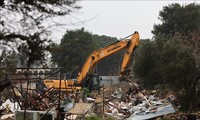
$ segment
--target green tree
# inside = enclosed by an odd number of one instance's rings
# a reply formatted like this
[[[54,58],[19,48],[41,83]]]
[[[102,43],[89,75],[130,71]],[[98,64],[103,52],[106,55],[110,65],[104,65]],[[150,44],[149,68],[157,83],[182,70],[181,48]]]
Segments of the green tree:
[[[200,61],[199,56],[199,37],[200,33],[199,29],[200,25],[199,26],[200,16],[199,12],[200,10],[200,5],[194,3],[182,6],[176,3],[163,7],[163,11],[160,11],[159,18],[162,23],[154,26],[152,33],[154,34],[154,38],[150,41],[146,41],[145,44],[140,44],[138,52],[136,56],[135,72],[138,77],[142,78],[143,81],[150,81],[146,85],[154,86],[156,85],[163,86],[169,89],[178,91],[182,108],[186,110],[191,110],[198,109],[197,102],[198,104],[197,97],[198,87],[200,79],[199,71],[199,65]]]
[[[157,84],[162,83],[162,81],[159,70],[159,50],[156,49],[156,42],[154,41],[146,40],[142,40],[141,39],[140,44],[135,53],[133,68],[134,72],[139,79],[142,80],[145,88],[154,88],[154,85],[159,85]]]
[[[199,52],[200,44],[200,21],[200,5],[196,3],[194,3],[186,5],[182,5],[182,6],[176,3],[163,7],[163,8],[162,12],[161,10],[159,14],[159,19],[160,19],[162,23],[157,25],[154,25],[154,29],[152,32],[155,36],[159,36],[159,34],[163,34],[166,38],[169,38],[165,44],[165,46],[162,55],[162,59],[161,61],[166,61],[167,65],[165,66],[164,62],[163,63],[163,67],[161,68],[165,69],[165,73],[161,74],[163,75],[163,79],[168,79],[168,81],[173,80],[173,85],[176,85],[179,89],[179,90],[183,89],[184,93],[182,97],[184,97],[184,101],[186,101],[185,105],[184,103],[184,108],[190,110],[196,105],[193,104],[195,99],[193,99],[195,95],[196,97],[197,88],[195,91],[195,89],[198,85],[198,81],[200,81],[199,76],[199,71],[200,55],[199,57],[200,51]],[[177,86],[181,86],[181,88],[180,88]],[[174,37],[174,36],[178,36],[179,37]]]
[[[73,77],[76,77],[78,72],[80,71],[83,65],[87,58],[93,51],[98,50],[104,47],[117,41],[117,38],[103,35],[101,36],[94,34],[92,34],[84,30],[84,28],[83,28],[75,30],[69,31],[68,30],[62,39],[60,45],[52,44],[53,49],[52,50],[51,48],[53,61],[57,63],[59,67],[64,67],[65,71],[69,73],[69,74],[73,74]],[[122,51],[107,57],[107,58],[101,60],[96,66],[95,72],[99,75],[118,75],[121,63],[122,55],[123,55],[123,51]]]
[[[200,5],[195,3],[190,4],[186,5],[181,5],[177,3],[173,3],[173,4],[163,7],[163,10],[159,12],[159,21],[160,19],[162,23],[157,25],[154,25],[154,30],[153,28],[152,32],[156,37],[159,33],[167,35],[175,35],[177,32],[182,34],[183,35],[187,35],[195,31],[199,31],[200,21],[199,13],[200,15]]]
[[[107,58],[104,59],[100,61],[97,65],[97,74],[102,75],[118,75],[120,70],[120,66],[122,61],[124,51],[122,49],[122,51],[107,57]],[[95,41],[97,45],[97,49],[99,49],[105,47],[110,44],[114,43],[115,42],[119,40],[115,37],[111,37],[103,35],[100,36],[95,34],[96,35],[92,35],[92,36]]]
[[[63,67],[68,73],[73,73],[75,76],[72,77],[76,77],[78,72],[80,71],[82,66],[88,55],[94,51],[96,46],[95,42],[92,38],[92,34],[84,30],[86,29],[82,28],[81,29],[73,30],[67,30],[66,33],[61,40],[60,44],[55,46],[52,50],[52,57],[53,61],[57,63],[59,67]]]
[[[161,75],[164,82],[164,83],[168,85],[168,88],[170,88],[176,91],[183,91],[181,92],[177,92],[181,95],[182,99],[180,99],[181,105],[182,103],[182,108],[186,110],[193,110],[195,109],[197,104],[195,103],[197,102],[195,98],[197,97],[196,91],[197,81],[199,78],[199,71],[198,64],[196,60],[194,55],[192,54],[188,48],[184,47],[184,46],[181,42],[180,38],[174,37],[172,38],[166,42],[160,54],[162,67],[161,65]]]
[[[13,68],[17,66],[17,61],[16,57],[17,55],[16,53],[11,51],[6,51],[4,48],[1,52],[0,61],[0,92],[4,90],[4,88],[10,85],[10,82],[8,73],[13,72],[15,71],[13,69],[9,69],[9,68]]]
[[[97,43],[97,47],[98,49],[106,46],[117,41],[118,39],[115,37],[110,37],[105,35],[101,35],[93,34],[92,37]]]
[[[134,72],[137,78],[139,78],[143,81],[145,88],[153,88],[156,86],[160,88],[161,89],[165,88],[166,89],[170,89],[178,92],[180,100],[183,109],[188,110],[195,109],[197,104],[195,103],[198,103],[195,98],[199,95],[196,94],[196,87],[197,87],[200,76],[199,75],[199,64],[195,57],[190,51],[182,42],[182,40],[179,36],[175,36],[168,38],[167,38],[163,36],[157,36],[153,41],[145,40],[140,42],[140,46],[136,52],[134,62],[134,67],[133,65]],[[166,42],[161,42],[161,41],[165,41]]]
[[[8,68],[13,68],[17,66],[17,61],[18,63],[17,58],[17,56],[16,58],[17,54],[17,53],[10,51],[3,50],[0,57],[0,68],[5,68],[3,69]]]
[[[159,21],[160,19],[162,23],[160,24],[154,25],[154,30],[153,28],[152,33],[156,36],[160,35],[158,34],[163,34],[166,36],[172,36],[176,34],[178,34],[182,36],[183,38],[183,43],[185,43],[185,45],[191,49],[191,51],[197,53],[195,54],[199,54],[200,42],[200,18],[200,5],[196,3],[194,3],[186,5],[181,5],[177,3],[176,3],[163,7],[163,10],[159,12]]]

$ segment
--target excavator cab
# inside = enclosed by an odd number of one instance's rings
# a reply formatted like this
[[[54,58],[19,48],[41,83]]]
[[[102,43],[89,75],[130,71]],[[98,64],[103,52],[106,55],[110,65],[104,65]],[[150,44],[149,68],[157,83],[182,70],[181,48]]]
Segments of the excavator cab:
[[[84,88],[87,88],[91,91],[95,90],[99,90],[101,88],[100,83],[100,82],[102,79],[99,75],[95,74],[90,74],[90,76],[89,74],[87,78],[86,76],[86,78],[83,85]]]

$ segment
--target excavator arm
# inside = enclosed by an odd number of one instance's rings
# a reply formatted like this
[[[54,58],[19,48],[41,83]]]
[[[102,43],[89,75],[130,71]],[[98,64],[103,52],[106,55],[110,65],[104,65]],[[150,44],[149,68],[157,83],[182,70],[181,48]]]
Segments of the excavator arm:
[[[130,40],[125,39],[118,41],[103,48],[96,51],[95,51],[89,55],[87,59],[82,68],[81,72],[80,72],[78,77],[77,78],[77,83],[80,84],[81,84],[87,75],[87,74],[91,73],[94,67],[98,62],[104,58],[109,56],[125,48],[126,48],[126,51],[124,55],[123,61],[121,67],[120,78],[124,76],[127,71],[127,69],[129,66],[131,62],[132,57],[134,49],[138,46],[139,42],[139,33],[137,32],[135,32],[132,36]]]
[[[128,45],[128,41],[126,40],[121,40],[123,41],[118,41],[103,48],[96,51],[95,51],[89,55],[82,68],[82,69],[77,78],[77,84],[81,84],[87,75],[93,72],[93,69],[97,63],[106,57],[107,57],[121,50],[127,46]]]
[[[77,78],[77,83],[82,83],[82,82],[88,73],[91,73],[94,67],[98,62],[104,58],[113,54],[125,48],[127,48],[126,52],[124,56],[121,68],[121,76],[127,70],[125,69],[129,66],[132,56],[131,58],[134,49],[138,46],[139,42],[139,33],[137,32],[135,32],[132,36],[130,40],[124,39],[120,41],[118,41],[105,47],[90,54],[83,66],[81,71],[78,77]]]
[[[106,57],[107,57],[123,49],[126,49],[121,67],[121,73],[120,77],[123,77],[125,74],[129,65],[130,65],[132,56],[134,49],[138,46],[139,42],[139,34],[140,33],[136,32],[128,37],[132,36],[131,39],[126,39],[127,37],[119,41],[117,41],[113,43],[90,54],[86,60],[80,72],[77,77],[76,81],[72,80],[61,80],[61,87],[60,89],[70,91],[74,91],[74,89],[81,89],[81,86],[83,86],[84,81],[92,72],[93,74],[93,69],[97,63]],[[45,80],[44,82],[47,87],[53,87],[59,90],[59,80]]]
[[[120,80],[125,80],[128,76],[130,73],[130,69],[129,69],[132,64],[130,63],[132,63],[133,53],[139,44],[140,36],[139,38],[139,34],[140,33],[136,32],[135,33],[131,38],[128,46],[127,47],[126,52],[125,52],[121,66],[120,76]]]

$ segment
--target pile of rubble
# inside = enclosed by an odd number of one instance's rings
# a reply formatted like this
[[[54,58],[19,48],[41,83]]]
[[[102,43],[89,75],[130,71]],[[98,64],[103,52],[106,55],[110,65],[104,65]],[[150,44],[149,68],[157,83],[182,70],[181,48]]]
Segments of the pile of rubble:
[[[3,120],[7,118],[14,119],[14,117],[15,111],[24,110],[42,111],[46,111],[51,109],[51,108],[59,106],[58,105],[58,101],[59,97],[58,93],[59,92],[54,89],[53,88],[44,90],[44,91],[26,92],[24,91],[22,92],[17,89],[17,87],[10,89],[5,89],[5,91],[1,92],[0,101],[0,119]],[[59,99],[64,99],[63,97]]]
[[[125,86],[105,86],[99,91],[94,91],[88,95],[83,93],[65,94],[63,91],[61,94],[61,98],[59,98],[58,93],[55,89],[49,89],[44,91],[39,94],[37,92],[33,93],[28,93],[28,97],[27,102],[20,98],[24,98],[22,93],[17,96],[21,101],[17,102],[21,104],[22,110],[25,106],[27,110],[46,111],[55,111],[55,117],[57,117],[58,100],[60,100],[60,102],[63,114],[65,114],[63,118],[70,119],[75,119],[79,116],[82,116],[88,114],[93,114],[95,113],[99,115],[105,116],[114,117],[114,119],[122,119],[133,120],[131,119],[137,120],[154,118],[160,116],[176,112],[175,110],[170,102],[174,100],[174,95],[169,95],[168,99],[161,99],[155,96],[156,91],[146,91],[138,87],[133,86],[129,88],[126,84]],[[10,106],[6,106],[9,104],[5,103],[1,105],[6,109],[7,115],[11,113],[14,114],[15,110],[21,110],[12,108],[9,110]],[[29,103],[26,106],[25,103]]]
[[[114,116],[115,119],[132,119],[136,120],[147,119],[153,118],[168,114],[176,112],[175,111],[175,110],[171,103],[169,102],[174,100],[174,96],[172,95],[170,95],[169,99],[159,99],[159,98],[155,96],[156,92],[157,91],[146,92],[145,90],[139,89],[137,87],[134,87],[130,88],[125,92],[120,88],[113,93],[111,94],[111,98],[106,99],[104,103],[105,103],[105,115],[110,116]]]
[[[172,94],[168,95],[167,99],[160,99],[160,98],[156,96],[157,91],[146,91],[142,89],[138,89],[138,87],[133,87],[127,88],[127,84],[126,87],[120,86],[122,87],[116,86],[104,86],[99,92],[95,91],[94,91],[87,97],[83,100],[79,101],[79,103],[75,103],[76,107],[72,108],[68,113],[71,114],[67,117],[70,118],[74,118],[74,116],[89,114],[94,113],[101,117],[104,116],[111,117],[115,119],[139,120],[143,119],[147,119],[154,118],[173,113],[175,113],[175,109],[171,103],[175,98]],[[83,101],[89,103],[90,107],[90,109],[86,109],[86,107],[81,107],[85,104],[82,104]]]

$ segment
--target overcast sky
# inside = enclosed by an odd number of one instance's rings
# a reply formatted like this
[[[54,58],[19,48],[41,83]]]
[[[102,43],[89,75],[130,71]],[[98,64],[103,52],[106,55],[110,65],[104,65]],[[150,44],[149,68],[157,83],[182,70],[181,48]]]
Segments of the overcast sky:
[[[141,39],[150,38],[152,38],[151,30],[153,29],[153,25],[161,23],[158,18],[159,16],[159,12],[163,7],[172,3],[179,3],[182,5],[188,4],[194,2],[194,1],[139,1],[131,1],[127,0],[127,1],[114,0],[104,1],[106,0],[100,1],[102,0],[96,1],[88,0],[84,0],[77,3],[80,7],[81,5],[83,7],[77,11],[74,11],[71,15],[66,17],[59,22],[69,23],[68,27],[58,28],[54,28],[53,35],[56,39],[61,39],[64,34],[66,30],[66,28],[69,29],[77,29],[83,27],[88,31],[94,34],[111,36],[113,37],[122,38],[127,36],[131,34],[135,31],[139,31]],[[200,1],[195,1],[199,3]]]

